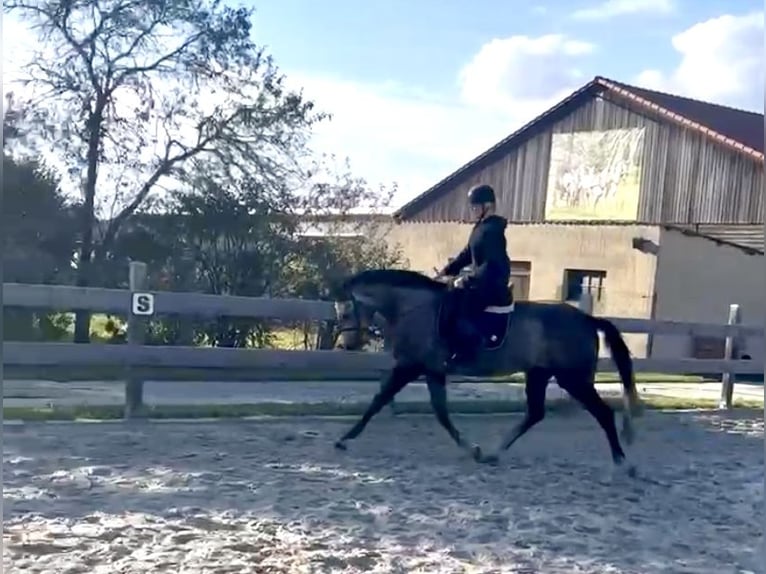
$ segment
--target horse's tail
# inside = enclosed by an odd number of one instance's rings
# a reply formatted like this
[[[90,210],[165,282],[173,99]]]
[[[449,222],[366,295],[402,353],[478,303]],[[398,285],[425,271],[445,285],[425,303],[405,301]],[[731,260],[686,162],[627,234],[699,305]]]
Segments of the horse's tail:
[[[642,408],[635,383],[632,357],[623,337],[618,328],[609,320],[588,315],[595,328],[603,333],[605,341],[611,352],[612,357],[617,367],[624,390],[623,395],[624,407],[628,414],[638,416],[642,413]]]

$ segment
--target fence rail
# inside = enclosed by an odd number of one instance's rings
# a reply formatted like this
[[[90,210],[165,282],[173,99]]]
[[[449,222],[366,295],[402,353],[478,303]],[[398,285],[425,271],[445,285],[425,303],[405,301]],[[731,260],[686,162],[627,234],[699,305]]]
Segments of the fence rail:
[[[392,359],[388,353],[328,350],[320,351],[143,345],[108,345],[104,344],[86,345],[71,343],[4,342],[4,364],[11,366],[114,366],[119,368],[140,367],[203,369],[251,369],[255,371],[293,370],[302,372],[333,373],[377,373],[392,366]],[[664,373],[704,374],[728,372],[743,375],[763,374],[762,363],[750,360],[668,358],[636,358],[634,364],[636,371]],[[610,358],[599,359],[599,371],[612,372],[616,369]]]
[[[328,321],[335,319],[333,303],[326,301],[284,298],[250,297],[206,294],[191,292],[154,291],[154,315],[182,315],[202,318],[223,317],[271,318],[287,321]],[[128,290],[54,285],[35,285],[12,283],[3,283],[3,306],[68,311],[82,310],[94,312],[130,315],[132,291]],[[764,327],[738,324],[721,324],[615,317],[603,317],[610,320],[623,332],[641,334],[688,335],[720,337],[763,337]]]
[[[181,315],[205,318],[222,316],[278,319],[286,321],[330,321],[334,319],[333,304],[325,301],[212,295],[187,292],[150,292],[145,289],[147,267],[139,262],[132,262],[130,272],[130,290],[51,285],[3,284],[3,307],[66,311],[83,310],[128,316],[128,345],[88,345],[69,343],[9,342],[3,343],[3,364],[7,367],[114,367],[115,376],[126,378],[126,416],[133,415],[142,404],[142,380],[135,374],[139,369],[154,368],[211,369],[314,372],[318,374],[380,373],[391,365],[391,357],[386,353],[335,351],[292,351],[145,345],[146,321],[152,315]],[[723,373],[721,407],[731,406],[735,375],[757,375],[763,373],[763,360],[733,360],[734,340],[744,337],[764,337],[764,328],[741,325],[738,306],[732,304],[728,324],[723,325],[613,317],[608,317],[622,332],[676,335],[702,335],[727,338],[724,359],[657,358],[635,359],[636,371],[695,374]],[[614,371],[614,366],[608,358],[599,361],[599,371]],[[149,294],[143,302],[150,306],[140,313],[135,307],[136,298]]]
[[[237,317],[281,319],[287,321],[313,321],[332,320],[334,316],[333,306],[331,302],[284,298],[260,298],[214,295],[191,292],[176,292],[154,291],[154,314],[194,316],[205,318],[226,316]],[[132,295],[131,290],[53,285],[33,285],[13,283],[3,283],[3,306],[46,309],[57,311],[75,311],[79,310],[126,315],[130,314]]]

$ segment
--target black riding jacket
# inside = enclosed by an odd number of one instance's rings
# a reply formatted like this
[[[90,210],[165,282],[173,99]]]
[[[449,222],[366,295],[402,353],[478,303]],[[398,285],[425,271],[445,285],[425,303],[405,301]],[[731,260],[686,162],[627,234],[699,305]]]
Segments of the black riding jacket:
[[[507,246],[505,237],[506,219],[497,215],[491,215],[476,223],[472,230],[466,247],[442,271],[442,275],[453,276],[459,274],[460,270],[468,265],[473,264],[473,274],[466,279],[466,287],[475,289],[484,292],[492,298],[496,292],[498,297],[507,292],[510,279],[510,261],[507,251]]]

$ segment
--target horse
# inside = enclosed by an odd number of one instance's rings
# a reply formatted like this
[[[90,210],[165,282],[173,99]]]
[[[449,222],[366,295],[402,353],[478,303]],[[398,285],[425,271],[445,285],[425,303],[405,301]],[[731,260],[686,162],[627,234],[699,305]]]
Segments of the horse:
[[[415,271],[395,269],[373,269],[360,272],[345,280],[336,296],[335,306],[338,347],[349,351],[361,349],[369,340],[369,327],[374,317],[382,316],[394,363],[364,414],[333,446],[346,451],[349,441],[358,437],[373,417],[385,407],[409,383],[423,376],[428,387],[432,409],[438,421],[457,445],[478,462],[496,464],[503,453],[544,418],[546,389],[551,378],[594,417],[605,433],[615,468],[623,466],[627,460],[617,433],[614,410],[597,394],[594,381],[598,362],[599,332],[603,333],[622,382],[623,416],[622,438],[630,445],[635,437],[632,418],[640,413],[641,407],[634,380],[632,358],[620,331],[608,320],[592,316],[569,304],[517,301],[506,307],[488,308],[475,320],[486,341],[471,364],[448,367],[449,350],[445,335],[451,313],[448,294],[450,286]],[[526,412],[522,421],[507,433],[494,453],[486,455],[478,445],[466,442],[451,421],[447,406],[446,381],[448,375],[481,376],[509,375],[518,372],[525,373]],[[634,475],[635,467],[627,465],[628,474]]]

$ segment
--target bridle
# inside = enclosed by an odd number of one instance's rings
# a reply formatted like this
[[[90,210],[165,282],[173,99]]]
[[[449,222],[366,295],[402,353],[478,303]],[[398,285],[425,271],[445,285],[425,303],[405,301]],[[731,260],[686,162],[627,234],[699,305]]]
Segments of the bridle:
[[[352,310],[352,316],[351,325],[347,325],[341,326],[336,324],[333,337],[333,347],[337,344],[338,338],[345,333],[353,333],[361,337],[366,333],[374,338],[382,338],[382,333],[380,329],[372,325],[368,325],[365,329],[362,325],[358,303],[351,297],[348,302],[351,306]]]

